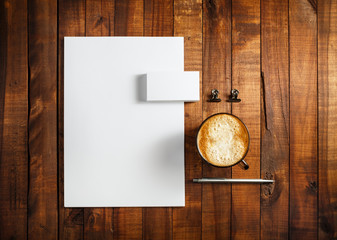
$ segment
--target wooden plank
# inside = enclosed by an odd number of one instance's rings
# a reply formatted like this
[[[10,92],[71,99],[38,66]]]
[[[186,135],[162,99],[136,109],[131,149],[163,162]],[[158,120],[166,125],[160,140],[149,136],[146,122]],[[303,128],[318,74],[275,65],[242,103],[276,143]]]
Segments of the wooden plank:
[[[64,36],[85,36],[85,0],[75,1],[59,0],[59,31],[58,60],[59,64],[58,73],[58,129],[59,173],[59,239],[83,239],[84,228],[83,230],[84,213],[83,208],[64,208],[64,149],[63,151],[64,127],[63,123],[64,117],[64,90],[63,92],[64,80],[63,76],[64,70]]]
[[[323,0],[318,2],[318,81],[319,121],[319,211],[319,239],[337,239],[337,210],[336,206],[337,200],[337,150],[336,146],[337,138],[336,129],[337,125],[337,98],[335,94],[337,91],[337,70],[336,66],[337,54],[337,0]]]
[[[130,240],[134,239],[135,240],[142,239],[142,208],[115,208],[114,211],[114,222],[113,220],[114,226],[114,239],[121,239]]]
[[[244,170],[241,165],[237,165],[232,168],[232,178],[260,178],[260,81],[260,0],[239,0],[232,3],[232,88],[240,90],[239,96],[242,102],[232,104],[232,113],[240,118],[247,126],[250,133],[250,149],[245,159],[250,166],[249,170]],[[234,239],[260,239],[260,185],[238,184],[232,184],[232,228],[231,237]]]
[[[113,35],[114,31],[114,8],[115,2],[112,0],[103,0],[100,2],[93,0],[87,0],[85,4],[86,4],[86,36],[109,36]]]
[[[173,25],[174,21],[173,16],[173,0],[144,0],[144,36],[173,36]]]
[[[27,1],[13,1],[2,2],[0,6],[0,239],[25,239],[27,235],[27,203],[28,181],[28,150],[27,146],[28,130],[28,76],[27,15]]]
[[[85,208],[84,211],[84,239],[113,239],[113,209],[111,208]]]
[[[115,36],[143,36],[143,20],[144,4],[144,0],[126,0],[124,1],[116,1],[115,10]]]
[[[143,208],[143,239],[172,239],[172,208],[166,208]]]
[[[290,233],[289,237],[292,239],[317,239],[317,130],[317,19],[315,1],[300,0],[300,1],[289,0],[290,52],[290,100],[291,104],[290,111]]]
[[[125,1],[115,1],[115,11],[114,34],[116,36],[143,36],[143,4],[144,4],[142,0],[127,0]],[[114,239],[124,239],[129,240],[136,239],[142,239],[143,232],[142,229],[142,208],[114,208],[113,224],[114,224],[113,228],[114,230],[113,235]]]
[[[101,2],[98,2],[94,0],[86,0],[86,36],[107,36],[114,33],[110,30],[110,26],[113,26],[114,20],[114,1],[110,0],[105,0]],[[84,208],[84,239],[113,239],[113,208]]]
[[[102,7],[101,1],[90,0],[86,0],[88,1],[85,1],[85,28],[86,36],[100,36],[102,33],[102,27],[104,19],[101,13]]]
[[[276,179],[276,184],[267,184],[261,185],[261,239],[288,239],[289,185],[289,67],[288,44],[288,1],[263,0],[261,3],[261,32],[262,70],[264,74],[262,81],[261,116],[261,178]]]
[[[202,177],[202,162],[197,152],[195,144],[195,138],[198,127],[202,121],[202,101],[194,103],[185,103],[185,199],[185,208],[173,208],[173,239],[200,239],[202,230],[201,225],[201,184],[196,184],[192,182],[192,178],[198,178]],[[176,0],[174,3],[174,36],[185,36],[185,42],[184,46],[185,52],[185,71],[200,71],[200,93],[202,93],[202,5],[202,0]]]
[[[83,229],[84,209],[82,208],[64,208],[63,205],[61,209],[60,207],[59,216],[59,239],[77,239],[79,240],[84,238],[83,233]]]
[[[37,239],[58,239],[58,214],[57,153],[57,0],[51,1],[31,0],[28,5],[29,25],[29,67],[30,71],[29,90],[29,147],[30,165],[29,169],[28,222],[28,238]]]
[[[101,15],[102,18],[100,18],[102,23],[101,24],[102,33],[100,34],[103,36],[110,36],[114,35],[114,28],[115,8],[115,1],[113,0],[100,0],[102,1],[101,6],[102,6]]]
[[[203,2],[203,89],[203,119],[204,119],[215,113],[224,112],[231,113],[231,104],[225,100],[231,89],[231,1],[212,0]],[[202,239],[230,239],[231,203],[231,184],[203,184],[202,189]],[[203,177],[220,177],[231,178],[231,168],[217,168],[205,163],[203,165]],[[220,94],[219,97],[223,100],[220,103],[208,102],[210,95],[212,89],[218,89]]]
[[[157,1],[151,0],[144,0],[144,36],[173,36],[173,0],[161,0]],[[143,208],[143,239],[172,239],[172,208],[162,208],[157,207],[153,208]]]

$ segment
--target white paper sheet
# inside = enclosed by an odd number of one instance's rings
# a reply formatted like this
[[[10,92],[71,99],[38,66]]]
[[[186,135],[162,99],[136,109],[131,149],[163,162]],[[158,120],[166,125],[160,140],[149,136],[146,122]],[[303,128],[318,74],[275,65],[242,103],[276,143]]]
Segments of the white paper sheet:
[[[65,37],[64,58],[64,201],[65,207],[108,207],[185,206],[184,177],[184,102],[146,102],[146,81],[145,76],[146,72],[164,71],[184,71],[184,43],[183,38],[163,37]]]

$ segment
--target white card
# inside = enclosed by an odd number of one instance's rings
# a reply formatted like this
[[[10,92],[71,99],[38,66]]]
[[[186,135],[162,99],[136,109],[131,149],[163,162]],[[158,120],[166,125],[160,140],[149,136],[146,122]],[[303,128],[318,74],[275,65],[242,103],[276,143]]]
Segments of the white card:
[[[158,206],[185,206],[184,159],[184,102],[146,102],[146,73],[160,71],[184,71],[184,39],[179,37],[65,37],[64,50],[64,201],[65,207],[135,207]]]
[[[185,72],[150,72],[146,74],[147,84],[147,101],[177,101],[192,102],[199,101],[199,94],[200,96],[199,87],[199,71],[187,71]]]

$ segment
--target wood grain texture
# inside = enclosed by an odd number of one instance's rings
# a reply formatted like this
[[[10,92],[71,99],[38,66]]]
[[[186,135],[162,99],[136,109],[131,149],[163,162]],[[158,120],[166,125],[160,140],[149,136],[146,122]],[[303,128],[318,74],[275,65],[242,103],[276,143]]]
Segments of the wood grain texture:
[[[192,182],[192,178],[200,178],[202,175],[202,162],[197,152],[195,141],[197,130],[202,121],[202,101],[194,103],[185,103],[185,208],[173,208],[173,239],[200,239],[202,230],[201,223],[201,185]],[[181,0],[176,0],[174,3],[174,36],[184,36],[184,49],[185,53],[184,57],[185,67],[185,71],[200,71],[200,92],[202,97],[202,8],[202,0],[191,0],[187,1]]]
[[[142,239],[142,208],[115,208],[114,211],[114,222],[113,220],[114,226],[113,239],[134,240]]]
[[[267,184],[261,185],[261,239],[288,239],[289,185],[289,67],[288,44],[288,1],[277,2],[272,0],[263,0],[261,3],[261,48],[262,54],[261,63],[264,76],[262,80],[261,101],[261,178],[276,179],[276,184]]]
[[[57,1],[31,0],[29,4],[29,67],[30,71],[29,86],[29,154],[30,158],[29,177],[28,214],[28,238],[35,239],[58,239],[58,193],[57,182],[58,178],[57,173]]]
[[[337,150],[336,146],[337,138],[336,129],[337,125],[337,97],[335,93],[337,92],[337,71],[336,67],[337,55],[337,0],[324,0],[318,2],[318,83],[319,119],[319,209],[319,239],[337,239],[337,177]]]
[[[114,14],[115,14],[114,10],[115,0],[104,0],[100,1],[92,0],[88,0],[85,2],[86,6],[86,18],[85,22],[86,28],[86,36],[109,36],[113,35],[114,31]]]
[[[167,208],[158,207],[154,208],[143,208],[143,239],[172,239],[172,208]]]
[[[143,36],[143,17],[144,11],[143,7],[144,3],[143,0],[129,0],[125,1],[115,1],[115,11],[114,34],[116,36]],[[114,215],[113,222],[114,226],[113,228],[114,230],[113,235],[114,239],[123,239],[127,240],[138,239],[142,239],[143,233],[143,228],[142,230],[143,223],[142,208],[114,208]]]
[[[144,0],[144,36],[173,36],[173,0]],[[143,239],[159,239],[166,240],[172,239],[172,208],[166,208],[157,207],[153,208],[143,208]]]
[[[85,20],[86,30],[86,36],[106,36],[113,35],[114,31],[114,6],[115,2],[111,0],[98,1],[94,0],[86,0],[86,16]],[[91,239],[113,239],[113,208],[84,208],[84,239],[90,240]]]
[[[290,51],[290,100],[291,104],[290,109],[290,233],[289,237],[292,239],[316,239],[317,237],[317,164],[317,20],[315,2],[306,0],[294,1],[289,1]]]
[[[203,120],[215,113],[224,112],[231,113],[231,104],[225,100],[231,89],[231,0],[223,1],[214,0],[203,2],[203,99]],[[231,206],[231,184],[202,184],[202,239],[230,239]],[[217,168],[203,162],[203,177],[220,177],[231,178],[231,168]],[[222,100],[220,103],[207,101],[210,97],[211,89],[218,89]]]
[[[25,239],[27,235],[27,202],[28,180],[28,150],[27,146],[28,136],[28,54],[27,38],[28,36],[27,27],[27,1],[2,1],[0,5],[0,204],[0,239]]]
[[[124,0],[122,1],[115,1],[115,24],[114,22],[115,30],[115,36],[143,36],[143,27],[144,19],[143,21],[144,5],[144,0]]]
[[[173,26],[174,22],[173,15],[173,0],[144,0],[144,36],[173,36]]]
[[[85,208],[84,211],[84,239],[92,239],[96,240],[103,239],[101,240],[109,239],[113,239],[113,209],[111,208]]]
[[[59,21],[58,42],[58,117],[58,143],[59,187],[59,239],[83,239],[84,227],[84,212],[83,208],[64,208],[64,123],[64,93],[63,89],[64,83],[64,36],[85,36],[85,1],[81,0],[75,1],[59,0],[58,21]]]
[[[29,1],[5,0],[0,3],[0,230],[0,239],[152,239],[337,239],[336,145],[337,103],[336,93],[337,65],[337,0],[292,0],[288,1],[266,0],[204,0],[127,0],[123,1],[107,0],[55,0],[49,1],[35,0]],[[109,36],[115,34],[119,36],[185,36],[185,70],[202,70],[201,102],[185,104],[186,208],[64,208],[63,181],[63,64],[64,36]],[[252,146],[246,159],[251,168],[246,172],[238,165],[230,169],[216,169],[202,163],[195,146],[195,136],[202,119],[217,112],[231,111],[248,125],[252,138]],[[272,178],[276,180],[275,185],[232,185],[192,184],[191,179],[201,177]],[[241,103],[230,104],[225,102],[231,87],[240,89]],[[206,103],[212,88],[220,90],[221,103]],[[58,212],[55,213],[55,196],[58,201]],[[260,67],[264,74],[264,82],[260,78]],[[55,190],[56,175],[59,188]],[[259,159],[261,152],[261,170]]]
[[[232,178],[260,178],[260,81],[260,1],[256,0],[253,1],[247,0],[232,1],[232,88],[240,90],[239,96],[242,102],[232,104],[232,113],[240,118],[246,124],[250,134],[250,149],[245,159],[251,168],[244,170],[241,165],[237,165],[232,168]],[[260,239],[260,185],[238,184],[232,184],[232,228],[231,237],[234,239]]]

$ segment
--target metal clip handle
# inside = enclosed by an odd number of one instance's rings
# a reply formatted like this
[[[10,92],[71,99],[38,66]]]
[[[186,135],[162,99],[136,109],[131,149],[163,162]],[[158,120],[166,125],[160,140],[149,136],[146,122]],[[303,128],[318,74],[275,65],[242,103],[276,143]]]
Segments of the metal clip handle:
[[[241,161],[244,165],[244,169],[247,170],[249,169],[249,165],[247,163],[243,158]]]
[[[241,99],[238,99],[239,90],[235,89],[232,89],[231,92],[231,96],[230,94],[229,100],[226,101],[230,102],[241,102]]]
[[[212,102],[221,102],[221,100],[222,99],[218,98],[219,92],[217,89],[213,89],[211,92],[211,99],[207,101]]]

